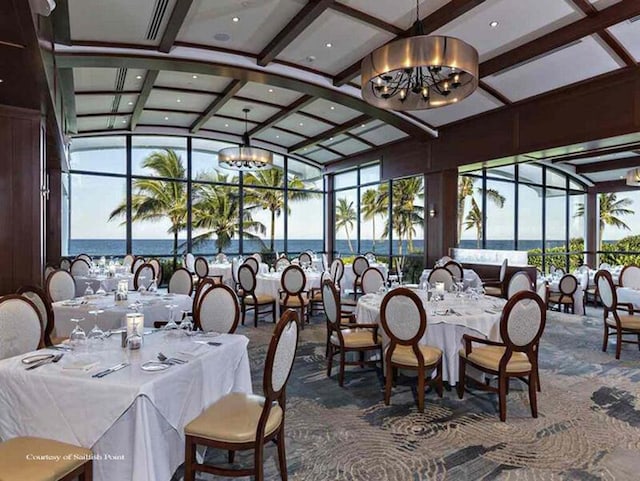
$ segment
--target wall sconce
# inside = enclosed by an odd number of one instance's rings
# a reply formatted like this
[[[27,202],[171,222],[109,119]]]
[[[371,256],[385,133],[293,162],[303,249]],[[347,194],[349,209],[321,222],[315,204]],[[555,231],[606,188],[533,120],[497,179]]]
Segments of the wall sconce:
[[[429,208],[428,213],[430,218],[435,218],[437,213],[435,208],[435,204],[434,206],[433,204],[429,206]]]

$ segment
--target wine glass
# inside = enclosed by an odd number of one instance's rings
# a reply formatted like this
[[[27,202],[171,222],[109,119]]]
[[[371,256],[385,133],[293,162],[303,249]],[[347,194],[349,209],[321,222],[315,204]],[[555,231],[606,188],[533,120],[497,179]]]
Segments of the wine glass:
[[[138,278],[139,284],[139,288],[138,286],[137,292],[142,294],[143,293],[147,291],[147,290],[144,284],[144,280],[146,280],[146,276],[139,276]]]
[[[182,313],[182,320],[180,325],[180,329],[184,331],[186,335],[191,335],[192,332],[194,327],[192,318],[189,314],[189,310],[183,310]]]
[[[80,322],[84,321],[84,318],[71,318],[70,321],[76,324],[69,337],[69,342],[72,346],[76,347],[77,346],[81,346],[87,339],[85,331],[80,327]]]
[[[157,279],[154,277],[151,283],[147,289],[148,292],[153,293],[157,292]]]
[[[94,326],[91,330],[87,336],[89,340],[100,340],[104,339],[105,335],[104,331],[98,326],[98,315],[104,312],[104,310],[100,309],[89,310],[89,314],[94,315]]]
[[[95,293],[96,295],[100,295],[102,296],[106,295],[106,290],[103,283],[101,281],[98,289]]]
[[[92,289],[91,282],[86,282],[86,288],[84,292],[84,296],[89,296],[94,295],[94,290]]]
[[[169,304],[165,306],[165,307],[169,309],[169,321],[164,327],[165,330],[174,330],[179,328],[174,318],[174,309],[179,306],[175,304]]]

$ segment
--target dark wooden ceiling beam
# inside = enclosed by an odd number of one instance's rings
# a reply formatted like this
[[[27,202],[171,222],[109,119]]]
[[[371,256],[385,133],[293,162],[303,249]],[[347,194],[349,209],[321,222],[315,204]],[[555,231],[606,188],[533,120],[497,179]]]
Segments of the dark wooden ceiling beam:
[[[121,91],[109,90],[93,90],[91,91],[76,91],[74,96],[89,96],[93,95],[97,96],[106,95],[138,95],[140,92],[137,90],[125,90]]]
[[[351,120],[345,123],[321,133],[309,139],[300,142],[292,146],[287,150],[290,152],[295,152],[312,146],[320,143],[332,137],[335,137],[352,129],[363,123],[369,122],[371,118],[365,115],[362,115]]]
[[[56,7],[53,11],[51,17],[55,42],[65,45],[72,45],[70,27],[69,11],[68,0],[57,0]]]
[[[159,70],[148,70],[146,75],[139,95],[130,120],[130,130],[134,131],[141,116],[154,84],[159,74]]]
[[[310,0],[294,17],[269,43],[260,53],[257,60],[258,65],[265,66],[271,62],[315,20],[335,1],[333,0]]]
[[[172,48],[187,15],[193,3],[193,0],[176,0],[176,2],[160,42],[158,49],[161,52],[168,53]]]
[[[600,11],[593,15],[589,16],[544,35],[518,47],[485,61],[480,64],[480,77],[486,77],[535,58],[588,36],[599,32],[611,26],[640,14],[640,2],[634,1],[622,1]]]
[[[486,0],[452,0],[422,20],[422,24],[426,35],[429,34],[447,24],[481,4]],[[333,80],[334,86],[342,86],[359,75],[362,58],[336,75]],[[401,37],[409,35],[413,31],[410,27],[397,37]]]
[[[631,156],[623,158],[596,162],[588,164],[584,164],[576,166],[576,174],[585,174],[616,170],[621,169],[628,169],[640,167],[640,156]]]
[[[479,87],[486,92],[504,104],[509,106],[513,102],[503,94],[491,86],[482,81],[479,82]]]
[[[569,162],[576,160],[592,158],[597,156],[601,156],[639,150],[640,148],[640,143],[636,142],[634,142],[612,147],[606,147],[572,154],[546,158],[537,160],[550,160],[552,163]]]
[[[243,80],[236,80],[231,81],[225,89],[220,97],[216,98],[207,108],[203,114],[194,122],[190,128],[190,133],[195,133],[214,115],[230,100],[234,97],[241,88],[245,86],[247,82]]]
[[[304,95],[272,116],[262,123],[249,131],[249,136],[252,137],[265,130],[266,130],[297,112],[301,109],[307,106],[317,99],[310,95]]]
[[[73,69],[67,68],[58,70],[59,79],[65,116],[67,120],[67,131],[73,133],[77,133],[77,121],[76,106],[74,90],[74,84]]]
[[[330,5],[330,8],[335,11],[343,14],[364,23],[378,28],[384,31],[386,31],[397,36],[405,34],[403,29],[385,21],[337,1],[336,1]]]
[[[640,187],[632,186],[627,185],[625,179],[617,179],[615,180],[605,181],[599,182],[595,182],[594,185],[589,187],[588,190],[589,193],[613,193],[624,192],[632,190],[636,190],[640,189]]]

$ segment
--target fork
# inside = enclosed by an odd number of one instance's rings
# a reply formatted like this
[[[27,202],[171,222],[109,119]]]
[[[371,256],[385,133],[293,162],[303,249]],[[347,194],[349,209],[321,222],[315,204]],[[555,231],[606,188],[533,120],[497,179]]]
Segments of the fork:
[[[171,364],[186,364],[188,361],[176,358],[167,358],[163,353],[159,352],[157,357],[159,361],[164,362]]]
[[[53,363],[57,363],[64,355],[64,353],[60,353],[51,358],[45,359],[39,362],[27,367],[26,370],[31,370],[46,364]]]

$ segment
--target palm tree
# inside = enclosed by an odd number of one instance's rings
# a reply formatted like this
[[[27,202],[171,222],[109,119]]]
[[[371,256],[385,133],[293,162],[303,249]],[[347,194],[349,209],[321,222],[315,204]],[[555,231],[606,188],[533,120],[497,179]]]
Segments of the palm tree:
[[[424,208],[422,204],[415,204],[416,199],[424,200],[424,190],[423,179],[420,177],[412,177],[395,181],[393,182],[393,212],[391,222],[391,226],[386,225],[382,237],[388,236],[391,227],[398,241],[398,252],[401,256],[403,252],[403,242],[406,237],[407,243],[407,249],[409,253],[414,251],[413,241],[416,231],[417,226],[424,227]],[[380,207],[384,212],[388,206],[389,194],[388,189],[386,184],[381,184],[379,191],[379,199]]]
[[[275,219],[281,215],[285,205],[285,192],[282,188],[284,185],[284,170],[277,168],[270,168],[272,169],[263,170],[246,174],[244,180],[245,210],[249,210],[259,208],[269,211],[271,215],[270,224],[270,240],[269,251],[274,253],[275,233]],[[320,194],[321,193],[306,192],[295,190],[288,190],[289,201],[299,201],[308,200]],[[303,189],[307,186],[302,180],[295,176],[288,180],[288,189]]]
[[[238,189],[231,186],[226,186],[202,184],[195,184],[193,192],[194,199],[192,211],[192,224],[194,228],[206,229],[206,231],[193,238],[193,245],[198,245],[214,235],[217,252],[221,252],[231,244],[232,239],[240,233],[240,226],[242,225],[243,237],[249,239],[261,240],[258,234],[264,235],[266,228],[262,223],[253,220],[249,211],[244,210],[242,224],[239,217],[240,202]],[[226,176],[218,174],[216,181],[221,182],[227,182]],[[208,180],[213,180],[209,176]]]
[[[385,204],[385,202],[381,200],[381,194],[380,189],[369,188],[362,194],[361,205],[361,209],[363,220],[367,221],[372,220],[372,234],[373,240],[372,247],[372,251],[375,252],[376,232],[376,225],[375,220],[377,215],[384,215],[388,212],[388,208]]]
[[[458,224],[458,242],[461,238],[462,234],[463,221],[465,226],[465,231],[475,227],[477,232],[478,247],[480,247],[482,236],[482,211],[474,196],[477,193],[480,197],[486,192],[486,198],[500,208],[503,208],[506,198],[495,189],[490,189],[475,188],[475,178],[468,176],[462,176],[459,183],[458,192],[457,220]],[[464,214],[467,198],[471,198],[471,208],[465,219]],[[472,222],[468,222],[471,218]],[[479,222],[475,221],[479,218]]]
[[[477,247],[481,248],[482,237],[483,233],[483,218],[481,210],[473,197],[471,200],[471,207],[465,219],[465,230],[468,230],[472,228],[476,228],[477,236]]]
[[[336,206],[335,221],[336,232],[344,228],[347,239],[350,252],[354,253],[349,234],[349,231],[354,228],[354,224],[357,220],[356,213],[353,205],[353,201],[349,202],[344,198],[339,198]]]
[[[616,193],[601,193],[599,196],[599,250],[602,249],[603,236],[604,230],[607,225],[613,226],[620,229],[631,230],[625,222],[620,219],[621,216],[629,215],[633,215],[636,211],[627,208],[633,205],[633,199],[625,198],[618,199]],[[574,217],[583,217],[585,214],[585,208],[584,203],[578,203]]]
[[[134,192],[132,196],[132,222],[145,221],[155,222],[168,219],[171,225],[167,232],[173,235],[173,268],[177,267],[178,239],[179,232],[186,228],[187,206],[186,184],[182,182],[150,179],[136,179],[133,184]],[[142,162],[142,167],[151,169],[157,177],[173,179],[185,179],[185,169],[180,156],[173,149],[166,149],[152,153]],[[110,213],[109,221],[119,217],[126,217],[127,207],[126,200]]]

